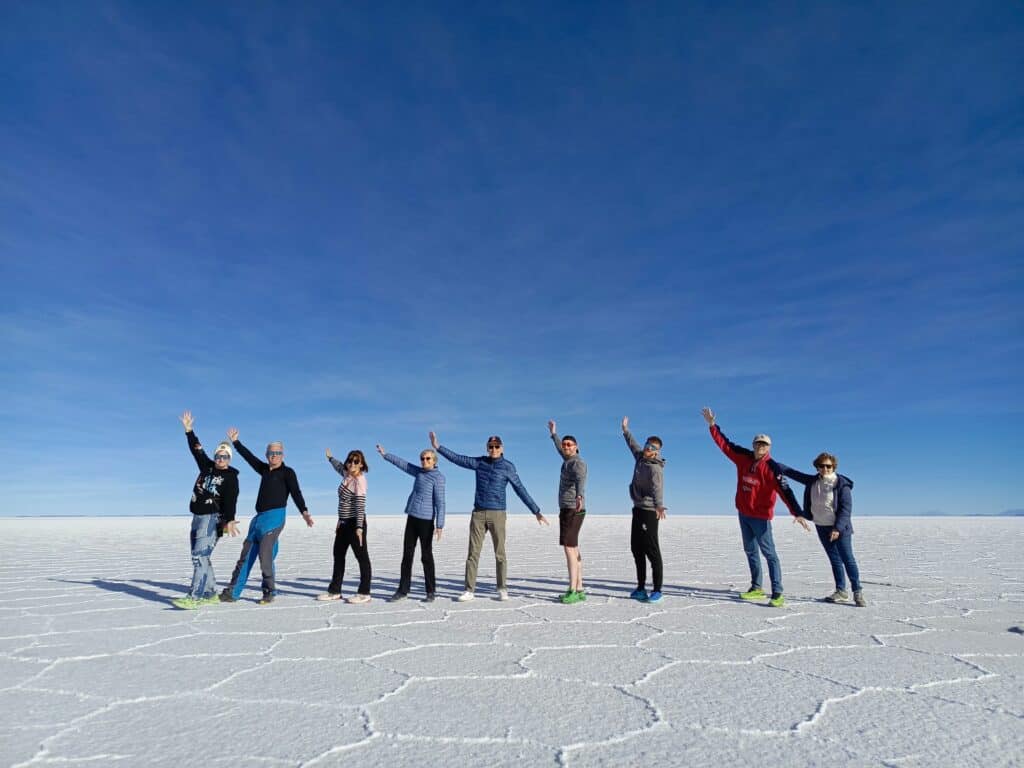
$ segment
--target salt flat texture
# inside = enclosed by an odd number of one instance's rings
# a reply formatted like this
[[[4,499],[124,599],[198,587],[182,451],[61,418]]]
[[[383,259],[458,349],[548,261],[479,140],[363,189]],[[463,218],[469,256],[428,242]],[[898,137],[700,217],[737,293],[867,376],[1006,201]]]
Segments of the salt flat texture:
[[[667,598],[657,606],[625,599],[633,584],[628,517],[588,517],[581,536],[589,601],[568,607],[554,601],[564,589],[565,567],[555,528],[539,528],[528,514],[510,515],[508,551],[512,601],[494,601],[493,560],[485,545],[477,600],[461,605],[450,600],[461,588],[469,518],[452,514],[444,540],[435,547],[441,599],[422,604],[422,572],[417,560],[411,601],[387,604],[397,582],[404,518],[370,517],[369,545],[374,567],[373,602],[367,606],[314,602],[331,574],[332,517],[321,515],[311,531],[291,514],[278,556],[279,599],[261,608],[256,573],[242,602],[184,612],[167,602],[185,592],[190,575],[187,514],[175,519],[0,519],[5,548],[0,575],[0,763],[13,765],[304,766],[589,766],[676,765],[1007,766],[1024,764],[1024,636],[1007,630],[1024,624],[1024,519],[857,519],[856,547],[870,607],[834,606],[818,601],[833,585],[818,539],[781,518],[775,525],[789,604],[783,610],[739,602],[735,593],[749,583],[735,518],[672,517],[662,526]],[[229,576],[242,540],[222,539],[213,559],[222,585]],[[351,558],[344,592],[354,591],[357,566]]]

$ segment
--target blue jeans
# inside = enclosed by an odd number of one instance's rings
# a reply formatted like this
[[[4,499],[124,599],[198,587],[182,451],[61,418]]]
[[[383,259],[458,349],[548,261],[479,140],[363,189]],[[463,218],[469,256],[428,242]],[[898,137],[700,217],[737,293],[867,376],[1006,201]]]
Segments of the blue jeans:
[[[852,589],[856,592],[861,591],[858,566],[854,557],[852,546],[852,534],[843,534],[835,542],[829,541],[832,528],[828,526],[816,526],[817,534],[829,560],[837,590],[845,591],[846,583],[846,575],[848,575]]]
[[[205,515],[193,514],[190,535],[191,556],[194,570],[188,597],[198,599],[210,597],[216,592],[216,582],[211,560],[211,556],[217,542],[217,526],[219,518],[218,514],[209,514]]]
[[[761,587],[762,573],[759,555],[763,555],[768,564],[769,575],[773,595],[783,594],[781,566],[776,551],[772,534],[771,521],[749,517],[739,514],[739,520],[744,548],[747,558],[753,587]]]

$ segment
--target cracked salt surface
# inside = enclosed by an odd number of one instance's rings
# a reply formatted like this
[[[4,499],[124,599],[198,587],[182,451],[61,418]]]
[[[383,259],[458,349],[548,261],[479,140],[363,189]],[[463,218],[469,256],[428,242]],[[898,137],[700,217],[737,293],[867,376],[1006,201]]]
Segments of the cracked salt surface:
[[[554,531],[538,528],[528,515],[510,516],[508,549],[511,602],[493,600],[493,562],[484,549],[477,600],[457,604],[469,525],[466,516],[451,516],[444,540],[435,547],[441,596],[434,604],[422,603],[422,575],[417,561],[411,600],[385,603],[397,582],[404,519],[376,517],[371,549],[375,572],[372,604],[316,603],[330,569],[331,525],[286,529],[278,561],[279,597],[274,606],[257,607],[258,573],[239,603],[178,612],[167,601],[184,593],[190,573],[186,515],[175,519],[1,519],[8,553],[0,567],[0,765],[309,766],[588,766],[677,765],[1024,766],[1024,636],[1007,631],[1024,623],[1024,564],[1014,551],[1024,532],[1023,520],[928,520],[929,538],[917,536],[920,520],[861,518],[856,541],[869,608],[819,602],[831,590],[830,571],[816,538],[779,524],[776,536],[788,589],[785,610],[738,601],[748,579],[735,518],[668,518],[660,534],[666,562],[665,602],[648,606],[625,598],[633,587],[628,518],[589,517],[581,535],[589,600],[569,607],[555,602],[564,587],[564,561]],[[230,574],[241,541],[225,538],[213,555],[220,579]]]

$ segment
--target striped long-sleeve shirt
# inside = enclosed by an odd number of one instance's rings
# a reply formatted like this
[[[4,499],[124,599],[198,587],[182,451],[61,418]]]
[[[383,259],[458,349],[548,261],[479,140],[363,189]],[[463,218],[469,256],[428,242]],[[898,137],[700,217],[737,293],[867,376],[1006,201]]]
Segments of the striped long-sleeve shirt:
[[[352,475],[348,473],[344,463],[334,457],[330,457],[329,461],[336,471],[344,477],[338,488],[339,503],[338,508],[338,514],[339,520],[355,520],[357,529],[365,529],[365,512],[367,485],[366,474]]]

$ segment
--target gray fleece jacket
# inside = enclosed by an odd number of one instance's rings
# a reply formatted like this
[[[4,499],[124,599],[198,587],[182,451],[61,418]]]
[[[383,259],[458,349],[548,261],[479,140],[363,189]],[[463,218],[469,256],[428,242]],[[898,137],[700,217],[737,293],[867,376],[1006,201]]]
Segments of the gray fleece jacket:
[[[635,462],[633,477],[629,487],[629,492],[634,508],[652,511],[665,506],[663,495],[663,471],[665,460],[659,456],[647,460],[643,455],[643,449],[634,439],[630,431],[625,431],[623,435],[629,449],[634,456]]]
[[[584,509],[585,507],[585,486],[587,474],[587,466],[584,460],[578,454],[570,456],[563,452],[561,446],[561,438],[556,434],[550,435],[556,450],[563,460],[560,476],[558,497],[559,497],[559,509],[570,509],[575,510],[577,497],[584,497]]]

